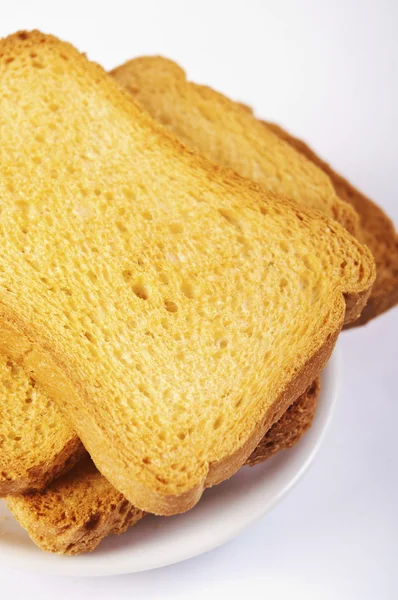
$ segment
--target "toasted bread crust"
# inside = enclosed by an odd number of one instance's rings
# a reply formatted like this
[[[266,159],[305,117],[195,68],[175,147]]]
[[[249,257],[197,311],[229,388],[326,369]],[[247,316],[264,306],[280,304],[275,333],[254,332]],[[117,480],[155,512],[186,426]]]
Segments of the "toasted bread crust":
[[[291,448],[296,444],[311,426],[314,418],[318,402],[320,387],[320,380],[316,379],[307,389],[287,410],[282,416],[270,429],[262,439],[256,448],[247,460],[246,464],[252,466],[263,462],[281,450]]]
[[[298,211],[294,204],[280,199],[280,206],[290,215],[320,227],[330,243],[334,258],[350,260],[343,240],[349,244],[358,259],[347,278],[336,278],[335,287],[331,287],[321,329],[314,333],[307,345],[305,355],[297,358],[297,367],[292,363],[282,390],[282,383],[274,393],[279,395],[268,409],[258,408],[258,415],[247,417],[250,424],[242,437],[249,435],[239,448],[217,461],[205,460],[184,486],[186,492],[179,494],[166,494],[160,485],[154,486],[147,485],[146,480],[128,476],[118,448],[108,443],[106,428],[101,428],[95,420],[96,414],[88,409],[92,406],[92,392],[82,378],[78,378],[72,355],[68,356],[50,337],[44,326],[33,320],[23,319],[22,315],[10,301],[9,290],[3,290],[0,305],[0,324],[15,346],[21,349],[19,360],[25,367],[60,405],[68,408],[70,419],[102,472],[135,505],[155,514],[173,514],[187,510],[198,501],[205,487],[216,484],[229,477],[244,463],[264,434],[316,377],[330,355],[344,320],[349,320],[357,315],[367,297],[374,278],[374,268],[370,253],[353,239],[337,224],[312,211]],[[184,168],[205,173],[211,182],[240,197],[247,197],[247,203],[259,210],[259,201],[266,196],[263,189],[229,172],[215,167],[206,160],[186,151],[173,137],[167,135],[143,114],[139,113],[143,123],[183,160]],[[38,33],[24,33],[2,42],[3,50],[9,49],[13,54],[18,52],[22,41],[29,49],[40,44],[48,44],[69,56],[70,61],[78,61],[81,76],[89,76],[106,91],[121,115],[137,118],[137,108],[98,67],[84,61],[70,46]],[[349,299],[346,310],[343,294]],[[103,400],[98,390],[98,402]],[[102,449],[107,441],[107,453]],[[115,469],[115,463],[124,468]]]
[[[74,555],[92,551],[104,537],[110,534],[119,534],[138,522],[145,514],[134,507],[112,486],[103,478],[87,456],[68,473],[57,479],[45,491],[7,498],[8,507],[19,522],[28,532],[32,540],[43,550],[54,553]]]
[[[293,136],[279,126],[273,123],[264,122],[264,125],[274,133],[286,141],[324,171],[330,178],[338,196],[353,206],[360,218],[360,228],[358,236],[371,250],[376,262],[376,279],[368,301],[359,318],[346,327],[355,327],[366,323],[398,304],[398,235],[392,222],[380,207],[358,190],[343,177],[337,173],[306,144],[301,140]]]
[[[44,489],[49,483],[62,474],[68,472],[79,460],[85,453],[85,448],[77,436],[76,436],[71,438],[58,455],[50,457],[48,461],[40,463],[28,470],[25,475],[18,478],[5,477],[0,479],[0,498],[12,495],[17,495]]]
[[[41,493],[32,493],[7,499],[9,508],[19,522],[27,531],[34,542],[42,549],[49,552],[73,555],[94,550],[103,538],[111,534],[120,534],[138,522],[145,514],[136,509],[109,483],[97,471],[89,459],[85,458],[66,475],[62,476]],[[263,462],[280,450],[293,447],[311,425],[315,414],[320,388],[318,378],[289,408],[279,421],[272,426],[245,463],[251,466]]]

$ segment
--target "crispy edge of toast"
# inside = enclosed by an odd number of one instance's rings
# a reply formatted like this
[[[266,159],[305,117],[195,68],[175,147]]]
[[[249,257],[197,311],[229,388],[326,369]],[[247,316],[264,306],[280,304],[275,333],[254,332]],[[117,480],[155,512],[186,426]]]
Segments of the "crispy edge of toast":
[[[263,462],[281,450],[292,448],[301,438],[311,426],[316,412],[320,391],[320,380],[318,377],[307,389],[287,410],[265,435],[256,448],[247,460],[246,464],[252,466]]]
[[[76,555],[85,552],[92,552],[106,536],[113,534],[119,535],[138,522],[146,514],[136,508],[130,503],[109,483],[105,483],[109,488],[109,495],[105,506],[99,510],[97,502],[83,508],[81,504],[77,508],[76,513],[69,514],[69,524],[57,520],[55,510],[46,508],[46,497],[54,493],[58,495],[57,502],[64,503],[64,494],[69,494],[68,487],[81,484],[87,475],[86,471],[89,459],[84,459],[67,474],[62,476],[46,490],[7,499],[9,508],[22,527],[26,529],[33,542],[45,551],[60,554]],[[280,420],[271,427],[247,461],[246,465],[254,466],[265,461],[280,450],[291,448],[296,444],[311,426],[316,411],[320,390],[320,382],[318,377],[307,389],[288,409],[282,416]],[[44,499],[44,515],[40,513],[40,499]],[[49,501],[48,506],[54,506]],[[83,511],[84,517],[80,517]]]
[[[22,527],[26,529],[33,542],[45,551],[60,554],[74,555],[94,550],[103,538],[111,534],[121,534],[140,520],[146,514],[132,505],[98,472],[88,456],[80,461],[73,469],[56,480],[45,491],[7,498],[8,507]]]
[[[381,208],[358,190],[342,176],[337,173],[306,144],[301,140],[293,136],[278,125],[268,122],[263,122],[266,127],[293,146],[296,150],[300,152],[322,169],[330,178],[338,196],[352,205],[359,215],[363,241],[368,245],[376,261],[376,280],[367,304],[357,320],[345,326],[347,328],[363,325],[398,304],[398,235],[391,220]],[[381,278],[381,272],[383,276],[387,270],[389,276]],[[384,248],[384,252],[379,251]]]
[[[15,495],[44,489],[52,481],[61,475],[73,468],[74,466],[86,452],[84,447],[80,440],[77,436],[73,436],[63,448],[52,460],[48,459],[40,462],[36,465],[28,470],[25,475],[15,479],[5,477],[0,480],[0,498],[11,495]]]

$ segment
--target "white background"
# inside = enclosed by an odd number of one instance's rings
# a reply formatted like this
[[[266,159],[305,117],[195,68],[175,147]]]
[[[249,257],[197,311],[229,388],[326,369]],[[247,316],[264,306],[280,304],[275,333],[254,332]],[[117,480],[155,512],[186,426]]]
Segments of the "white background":
[[[385,208],[398,225],[398,2],[390,1],[295,1],[187,2],[141,0],[137,2],[12,1],[0,1],[0,35],[36,27],[66,39],[109,69],[133,56],[160,53],[181,62],[193,80],[206,83],[233,97],[254,106],[258,114],[281,123],[308,141],[342,173]],[[397,599],[398,518],[397,449],[398,398],[396,380],[398,349],[398,309],[359,330],[343,333],[340,342],[344,365],[343,386],[335,416],[315,465],[285,501],[260,522],[228,545],[190,561],[148,573],[103,579],[69,579],[2,570],[0,563],[2,598],[97,598],[194,598],[251,597],[279,599]]]

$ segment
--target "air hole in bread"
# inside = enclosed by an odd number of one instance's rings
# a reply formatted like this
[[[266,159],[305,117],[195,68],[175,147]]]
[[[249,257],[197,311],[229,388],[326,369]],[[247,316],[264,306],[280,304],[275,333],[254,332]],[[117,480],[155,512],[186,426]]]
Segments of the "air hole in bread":
[[[116,223],[116,227],[118,228],[121,233],[126,233],[128,230],[125,224],[121,221],[117,221]]]
[[[165,300],[164,305],[166,310],[171,313],[175,313],[178,311],[178,307],[176,303],[174,301],[170,300]]]
[[[135,295],[139,298],[143,300],[147,300],[148,299],[150,294],[149,292],[149,288],[141,281],[137,281],[132,285],[132,289]]]
[[[280,289],[283,289],[287,287],[288,283],[287,279],[285,278],[281,278],[280,283],[279,281]]]
[[[84,335],[87,339],[90,342],[94,344],[96,343],[96,339],[89,331],[85,331]]]
[[[86,520],[85,526],[86,530],[92,530],[96,529],[98,525],[100,520],[100,515],[97,513],[92,514],[90,517],[87,522]]]
[[[238,215],[233,211],[231,209],[227,209],[221,208],[222,209],[218,209],[219,214],[225,219],[232,225],[240,229],[240,224]]]
[[[150,394],[148,389],[146,385],[141,383],[139,384],[138,385],[138,390],[145,396],[149,398],[150,398]]]
[[[157,481],[158,481],[163,484],[166,485],[168,484],[168,479],[164,478],[165,477],[156,476]]]
[[[213,429],[218,429],[221,425],[223,421],[223,420],[222,416],[218,416],[214,422],[213,425]]]
[[[181,284],[181,290],[182,292],[186,297],[191,299],[195,297],[195,288],[192,283],[188,280],[183,280]]]
[[[289,252],[289,247],[288,243],[284,240],[282,240],[279,245],[280,249],[285,253]]]

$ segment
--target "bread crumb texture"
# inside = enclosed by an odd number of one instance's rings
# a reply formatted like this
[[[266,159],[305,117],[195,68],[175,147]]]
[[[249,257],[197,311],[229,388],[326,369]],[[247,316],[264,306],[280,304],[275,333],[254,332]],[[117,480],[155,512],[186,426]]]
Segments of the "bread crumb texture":
[[[45,551],[61,554],[77,554],[94,550],[102,539],[108,535],[122,533],[129,527],[136,524],[144,515],[123,497],[95,468],[92,462],[86,457],[72,471],[57,480],[44,491],[8,498],[8,506],[20,523],[27,531],[35,543]],[[247,461],[247,464],[254,465],[264,461],[281,449],[290,448],[298,441],[311,425],[315,413],[320,388],[318,379],[289,408],[279,421],[273,425]]]
[[[290,202],[191,153],[135,103],[99,66],[89,62],[71,46],[37,32],[21,33],[0,42],[0,159],[1,179],[0,328],[22,349],[18,358],[60,406],[100,470],[136,507],[164,515],[189,509],[199,498],[210,472],[220,463],[216,483],[231,475],[244,462],[268,428],[308,386],[328,358],[343,321],[358,317],[375,278],[371,253],[337,223]]]
[[[210,88],[187,81],[185,73],[176,63],[160,56],[136,58],[112,71],[113,75],[153,117],[163,124],[189,147],[204,154],[216,163],[231,168],[241,175],[261,184],[267,189],[290,198],[336,219],[354,234],[357,229],[358,217],[352,207],[338,197],[328,176],[312,162],[279,137],[262,125],[247,108]]]
[[[1,413],[0,426],[0,495],[22,492],[31,489],[40,489],[61,471],[72,466],[83,452],[83,448],[68,423],[61,420],[58,408],[38,386],[33,378],[26,375],[23,369],[10,359],[0,355],[0,388],[1,392],[0,409]]]
[[[337,173],[324,161],[317,156],[313,150],[300,140],[294,137],[277,125],[270,123],[264,123],[264,126],[286,141],[324,171],[330,178],[338,196],[353,206],[359,216],[359,230],[356,236],[371,249],[376,265],[376,279],[368,302],[361,314],[360,318],[353,322],[348,326],[355,326],[362,325],[398,304],[398,234],[391,220],[378,205],[364,195],[343,177]]]
[[[98,471],[90,459],[86,457],[68,473],[55,481],[44,491],[8,498],[8,507],[20,523],[28,532],[33,541],[42,549],[49,552],[72,555],[92,551],[105,536],[111,534],[120,534],[140,520],[144,513],[131,505]]]

